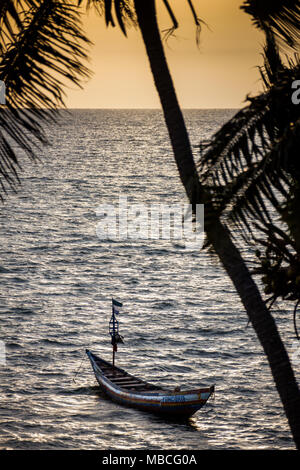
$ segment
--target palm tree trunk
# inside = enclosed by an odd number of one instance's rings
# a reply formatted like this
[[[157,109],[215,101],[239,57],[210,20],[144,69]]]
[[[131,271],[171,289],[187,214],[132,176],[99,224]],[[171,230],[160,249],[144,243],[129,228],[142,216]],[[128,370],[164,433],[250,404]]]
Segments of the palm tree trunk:
[[[247,267],[237,248],[234,244],[227,229],[216,216],[203,189],[200,185],[188,135],[183,117],[176,95],[174,87],[165,56],[157,23],[155,5],[155,0],[135,0],[135,7],[139,26],[142,34],[154,80],[161,102],[179,174],[189,199],[193,203],[206,203],[206,212],[209,208],[209,224],[205,218],[205,228],[208,239],[221,261],[227,273],[231,279],[240,297],[245,309],[267,357],[275,383],[281,399],[291,430],[296,446],[300,450],[300,392],[286,351],[281,339],[274,320],[262,299],[259,291],[251,276]]]

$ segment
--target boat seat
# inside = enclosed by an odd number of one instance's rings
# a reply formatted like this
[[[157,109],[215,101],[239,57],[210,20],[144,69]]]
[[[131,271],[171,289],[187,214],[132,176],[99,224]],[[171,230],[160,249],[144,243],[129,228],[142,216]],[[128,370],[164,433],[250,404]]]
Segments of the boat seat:
[[[115,383],[117,380],[117,382],[120,381],[120,382],[125,381],[125,382],[131,379],[121,377],[113,376],[106,376],[106,378],[108,378],[111,382]]]
[[[122,388],[126,388],[133,389],[143,387],[146,391],[146,389],[148,390],[145,385],[146,384],[137,383],[135,384],[119,384]]]
[[[131,380],[132,381],[113,381],[114,384],[119,385],[125,386],[128,385],[141,385],[145,386],[145,384],[140,382]]]
[[[118,376],[120,377],[116,376],[105,376],[109,378],[110,378],[111,381],[114,381],[114,379],[118,381],[138,381],[134,378],[130,377]],[[140,380],[139,383],[141,382]]]
[[[108,372],[110,373],[104,371],[104,374],[107,376],[116,376],[123,377],[126,375],[116,372],[115,373],[111,371],[112,372]]]

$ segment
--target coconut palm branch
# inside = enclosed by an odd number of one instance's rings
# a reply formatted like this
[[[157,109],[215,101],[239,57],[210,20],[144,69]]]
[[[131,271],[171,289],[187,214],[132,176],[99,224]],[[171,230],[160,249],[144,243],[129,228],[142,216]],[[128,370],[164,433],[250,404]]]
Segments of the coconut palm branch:
[[[11,42],[13,38],[16,33],[16,30],[19,31],[22,29],[22,25],[20,15],[17,10],[15,2],[11,0],[3,0],[0,5],[0,51],[1,55],[6,50],[7,44]]]
[[[288,58],[287,65],[283,65],[274,35],[270,29],[265,29],[266,37],[266,45],[264,49],[264,67],[260,69],[265,91],[255,98],[249,98],[250,104],[240,111],[215,134],[201,155],[198,167],[201,182],[206,187],[223,223],[237,225],[249,242],[263,247],[264,256],[257,249],[259,267],[252,272],[263,275],[262,280],[265,285],[265,294],[271,294],[269,309],[277,298],[296,301],[300,300],[300,257],[300,239],[299,194],[300,168],[298,155],[300,142],[300,109],[292,101],[292,84],[299,78],[300,68],[299,56],[295,55],[294,59]],[[274,237],[273,232],[279,230],[285,223],[286,237]],[[265,238],[257,237],[257,229]],[[274,219],[274,208],[277,215]]]
[[[260,29],[264,31],[269,30],[278,38],[281,44],[295,47],[299,41],[300,35],[300,4],[299,0],[249,0],[244,2],[241,7],[244,11],[252,16],[254,24]]]
[[[133,2],[132,0],[86,0],[86,5],[87,9],[91,8],[93,7],[100,15],[105,17],[106,26],[110,26],[115,27],[117,22],[120,28],[125,36],[127,35],[126,28],[132,25],[136,26],[136,17]],[[82,0],[78,0],[78,6],[80,6],[85,2]]]
[[[276,210],[288,195],[288,189],[297,173],[297,156],[296,151],[300,133],[300,115],[299,108],[293,104],[291,98],[292,92],[291,84],[299,77],[300,69],[300,64],[296,56],[295,62],[290,61],[287,67],[282,65],[273,40],[269,37],[265,52],[265,67],[260,71],[267,90],[254,98],[249,98],[250,104],[241,110],[218,131],[206,146],[204,152],[199,156],[198,169],[201,181],[208,189],[217,209],[225,215],[227,220],[232,220],[243,225],[251,231],[251,222],[257,219],[270,223],[270,217],[266,202],[270,202]]]
[[[46,112],[43,108],[52,109],[64,106],[64,95],[63,88],[66,81],[79,86],[82,79],[88,76],[89,72],[83,62],[87,57],[85,47],[89,42],[82,32],[79,12],[76,4],[59,0],[44,0],[40,2],[33,0],[13,1],[9,2],[5,0],[2,4],[0,9],[2,30],[1,39],[0,80],[4,81],[6,88],[6,106],[0,106],[0,196],[2,199],[8,187],[15,188],[19,181],[18,174],[20,170],[20,155],[25,153],[32,159],[36,159],[37,143],[47,143],[43,128],[42,123],[55,118],[53,113]]]
[[[205,204],[205,228],[207,237],[211,245],[218,256],[233,284],[247,312],[249,318],[268,359],[275,383],[284,407],[296,445],[300,449],[300,432],[299,428],[300,416],[300,394],[291,365],[274,320],[261,296],[259,291],[237,247],[233,242],[229,231],[219,218],[220,213],[211,197],[210,188],[203,184],[199,178],[182,112],[180,108],[173,83],[164,52],[156,17],[156,0],[133,0],[133,4],[136,12],[137,23],[142,35],[156,89],[160,98],[165,120],[180,178],[191,203]],[[112,9],[112,2],[102,2],[102,6],[108,5]],[[107,24],[112,24],[111,20],[106,20]],[[255,119],[255,114],[253,109],[253,119]],[[260,113],[264,113],[263,106]],[[267,121],[263,125],[268,126]]]
[[[138,26],[135,9],[134,0],[86,0],[86,4],[87,8],[94,7],[99,14],[105,17],[106,26],[110,26],[115,27],[116,23],[117,23],[126,37],[126,27],[131,25]],[[177,19],[171,6],[169,0],[162,0],[168,13],[172,23],[172,25],[169,29],[165,30],[165,38],[169,37],[179,26]],[[196,40],[198,44],[201,30],[201,25],[205,24],[203,20],[199,18],[193,4],[192,0],[186,0],[189,7],[196,26]],[[79,7],[85,1],[81,0],[78,0]]]

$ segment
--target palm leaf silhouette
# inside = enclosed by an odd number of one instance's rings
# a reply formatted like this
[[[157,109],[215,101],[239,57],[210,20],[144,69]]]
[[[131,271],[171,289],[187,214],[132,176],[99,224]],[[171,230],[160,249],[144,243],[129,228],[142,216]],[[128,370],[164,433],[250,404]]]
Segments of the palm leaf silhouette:
[[[241,7],[244,11],[252,16],[254,23],[259,29],[271,31],[283,44],[287,44],[292,47],[295,47],[300,37],[300,4],[299,0],[247,0]]]
[[[300,117],[299,108],[291,102],[291,84],[299,77],[300,69],[300,64],[296,56],[295,62],[290,61],[286,67],[282,65],[273,37],[269,35],[265,49],[265,65],[261,72],[266,87],[266,91],[254,98],[248,98],[250,104],[245,107],[237,113],[214,135],[212,139],[205,147],[205,151],[200,157],[198,164],[198,169],[202,183],[207,187],[216,206],[220,213],[226,214],[226,218],[251,231],[251,221],[258,219],[265,223],[270,223],[269,211],[266,204],[267,199],[276,210],[288,194],[288,188],[296,174],[297,160],[295,150],[299,133],[299,121]]]
[[[232,235],[241,234],[249,243],[261,246],[264,251],[256,250],[258,267],[253,273],[262,275],[265,293],[272,296],[267,300],[270,309],[278,297],[299,303],[300,293],[300,219],[299,215],[300,199],[300,165],[299,158],[300,134],[300,108],[293,103],[292,93],[300,73],[299,55],[295,54],[293,60],[290,56],[284,65],[276,38],[294,47],[299,36],[299,25],[293,23],[292,10],[297,16],[299,2],[264,2],[248,1],[247,8],[266,35],[266,43],[264,47],[264,66],[260,68],[261,76],[265,90],[254,98],[247,97],[249,104],[237,113],[203,146],[198,165],[199,178],[210,196],[211,201],[223,223],[239,228],[238,232],[232,231]]]
[[[127,35],[126,31],[126,27],[132,25],[136,26],[136,16],[134,6],[132,0],[86,0],[86,5],[88,9],[94,7],[100,15],[104,15],[105,19],[106,26],[112,25],[110,26],[114,27],[116,26],[114,16],[120,28],[125,36]],[[83,0],[78,0],[79,7],[83,2]]]

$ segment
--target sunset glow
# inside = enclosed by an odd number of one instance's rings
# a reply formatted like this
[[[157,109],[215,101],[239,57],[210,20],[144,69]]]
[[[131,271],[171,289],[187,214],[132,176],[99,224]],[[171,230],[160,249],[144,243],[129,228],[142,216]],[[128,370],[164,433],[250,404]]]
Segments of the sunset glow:
[[[165,45],[166,54],[179,98],[183,108],[230,108],[241,107],[247,93],[255,93],[260,87],[257,66],[262,63],[261,52],[263,37],[251,23],[251,18],[239,9],[241,2],[237,0],[224,1],[224,0],[199,1],[195,3],[198,16],[206,22],[209,27],[203,26],[200,47],[197,47],[195,39],[195,27],[192,16],[186,2],[182,0],[172,0],[172,5],[180,26],[173,37],[169,38]],[[83,9],[83,19],[85,32],[95,45],[90,50],[90,67],[93,72],[92,78],[79,90],[74,88],[67,91],[67,106],[73,108],[156,108],[160,106],[151,75],[140,32],[133,28],[129,29],[126,39],[118,27],[105,27],[104,19],[91,10],[87,13]],[[161,31],[170,27],[170,20],[162,2],[158,2],[158,17]]]

